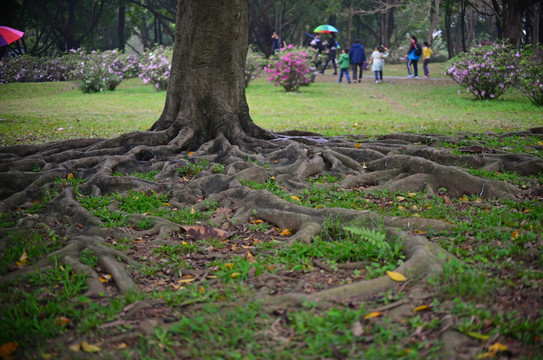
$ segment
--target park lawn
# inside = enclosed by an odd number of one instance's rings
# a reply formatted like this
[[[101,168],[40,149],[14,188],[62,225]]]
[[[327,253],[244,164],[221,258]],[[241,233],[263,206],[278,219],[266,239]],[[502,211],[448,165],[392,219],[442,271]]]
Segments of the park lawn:
[[[313,185],[301,193],[288,193],[271,179],[263,183],[243,183],[256,190],[265,189],[289,202],[316,208],[340,207],[401,217],[439,219],[455,225],[451,231],[416,232],[443,247],[460,261],[448,261],[441,275],[431,278],[424,285],[434,292],[408,310],[408,318],[400,320],[391,313],[403,304],[414,278],[392,290],[323,310],[309,302],[297,309],[269,309],[254,300],[254,274],[275,276],[280,263],[286,291],[307,277],[311,286],[320,289],[384,275],[404,260],[400,243],[394,241],[386,248],[379,232],[361,228],[369,239],[324,230],[312,243],[291,243],[281,240],[290,233],[253,217],[230,240],[206,239],[194,241],[187,237],[156,244],[121,237],[108,239],[107,246],[131,255],[143,266],[130,270],[145,288],[140,293],[119,294],[92,250],[81,251],[80,262],[102,273],[107,292],[97,299],[84,296],[86,278],[65,264],[56,264],[46,271],[31,273],[26,280],[0,291],[0,309],[4,309],[0,337],[0,351],[13,350],[18,357],[71,358],[185,358],[292,359],[339,358],[390,359],[441,359],[443,329],[451,327],[473,339],[469,349],[452,349],[459,354],[468,350],[484,359],[512,354],[519,359],[535,359],[543,353],[541,300],[543,207],[539,195],[516,200],[487,200],[472,196],[454,197],[441,188],[437,194],[379,191],[368,193],[321,185],[342,180],[327,175],[307,179]],[[465,131],[484,132],[504,132],[540,126],[543,111],[515,93],[490,102],[474,100],[449,80],[413,80],[386,78],[384,84],[374,84],[368,75],[361,84],[337,84],[335,76],[325,75],[299,93],[288,94],[258,78],[246,91],[252,117],[259,125],[274,130],[301,129],[330,134],[384,134],[398,131],[451,133]],[[72,83],[0,84],[0,145],[43,142],[78,137],[114,136],[120,133],[149,128],[161,113],[166,96],[134,79],[123,82],[117,91],[97,94],[82,94]],[[80,204],[101,220],[107,228],[146,229],[153,225],[152,217],[161,217],[183,225],[208,224],[219,211],[218,203],[204,203],[205,207],[172,208],[167,194],[149,192],[92,195],[80,194],[77,189],[83,180],[74,176],[56,180],[54,188],[44,190],[43,198],[0,216],[0,230],[6,231],[23,219],[36,217],[62,189],[72,187]],[[0,275],[33,263],[65,245],[66,239],[44,225],[44,231],[8,235],[0,261]],[[500,151],[541,153],[541,139],[535,136],[492,136],[477,134],[460,143],[441,144],[459,156],[463,145],[481,144]],[[472,175],[505,181],[524,190],[543,185],[543,176],[522,176],[516,173],[466,169]],[[178,169],[178,181],[196,181],[200,171],[212,167],[214,173],[224,173],[224,165],[195,160]],[[209,251],[224,254],[209,263],[210,277],[197,281],[180,272],[193,262],[206,261]],[[364,261],[359,270],[341,270],[336,265],[355,255]],[[394,256],[372,258],[369,243],[381,246]],[[132,176],[155,182],[156,170],[145,174],[111,174],[116,177]],[[151,215],[148,219],[133,224],[127,221],[131,215]],[[316,259],[331,269],[319,269]],[[158,318],[164,320],[164,327],[152,322]]]
[[[286,93],[280,88],[269,85],[264,77],[260,77],[252,82],[246,92],[252,118],[260,126],[275,131],[282,131],[294,129],[317,132],[327,136],[354,134],[378,135],[399,132],[428,133],[485,132],[507,132],[542,126],[543,108],[532,105],[528,99],[514,92],[509,93],[497,100],[483,101],[476,100],[453,82],[444,78],[411,80],[395,77],[404,71],[402,64],[387,66],[384,84],[374,84],[371,72],[365,72],[363,83],[353,84],[337,83],[337,77],[330,74],[317,76],[316,82],[296,93]],[[0,145],[39,143],[72,138],[91,137],[113,137],[126,132],[148,129],[159,117],[165,102],[165,92],[157,92],[150,86],[143,85],[139,79],[130,79],[123,82],[116,91],[93,94],[83,94],[72,82],[42,83],[17,83],[0,85]]]

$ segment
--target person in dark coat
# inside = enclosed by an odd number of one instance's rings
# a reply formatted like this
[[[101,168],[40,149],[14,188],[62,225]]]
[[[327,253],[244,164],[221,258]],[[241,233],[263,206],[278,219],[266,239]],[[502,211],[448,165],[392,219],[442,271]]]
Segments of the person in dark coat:
[[[336,55],[337,47],[337,43],[335,40],[335,35],[334,33],[330,33],[330,37],[326,44],[326,45],[329,49],[328,58],[326,61],[324,66],[321,72],[324,74],[329,62],[331,62],[333,66],[334,70],[334,75],[337,75]]]
[[[353,70],[353,81],[356,82],[358,77],[358,82],[362,82],[361,81],[363,74],[363,65],[366,61],[366,56],[364,47],[361,44],[359,39],[356,39],[354,43],[350,48],[349,55]],[[357,70],[359,70],[359,75],[357,78]]]

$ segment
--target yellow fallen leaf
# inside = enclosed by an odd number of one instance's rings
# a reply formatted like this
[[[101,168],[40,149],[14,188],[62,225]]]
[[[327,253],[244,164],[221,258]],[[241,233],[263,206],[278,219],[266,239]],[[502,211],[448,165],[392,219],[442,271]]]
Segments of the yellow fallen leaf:
[[[519,237],[520,235],[519,231],[513,231],[512,234],[511,239],[512,237],[512,241],[513,240]]]
[[[401,196],[397,196],[396,199],[401,202],[401,201],[405,200],[405,197]]]
[[[238,272],[235,272],[231,274],[230,277],[233,278],[234,278],[238,277],[242,274]]]
[[[192,206],[191,208],[191,212],[190,210],[191,214],[195,214],[196,212]]]
[[[228,263],[224,264],[226,268],[230,269],[231,270],[233,269],[234,265],[233,263]]]
[[[122,343],[115,345],[113,345],[113,348],[117,350],[121,350],[127,348],[127,344],[123,342]]]
[[[383,315],[383,313],[381,312],[372,312],[370,313],[364,317],[364,319],[368,319],[378,317]]]
[[[196,278],[185,278],[178,280],[177,283],[190,283],[196,280]]]
[[[248,250],[247,252],[247,258],[249,262],[253,263],[257,262],[256,261],[253,256]]]
[[[102,350],[98,347],[98,346],[90,344],[89,344],[85,341],[84,340],[81,344],[81,347],[83,351],[88,352],[98,352]]]
[[[286,228],[282,230],[279,234],[279,235],[284,236],[290,236],[292,234],[290,229]]]
[[[202,286],[201,285],[198,289],[199,294],[203,295],[204,293],[205,295],[205,288]]]
[[[361,143],[356,143],[354,146],[354,148],[358,148],[363,144]]]
[[[69,180],[73,179],[74,175],[71,173],[70,172],[67,176],[67,180]]]
[[[296,196],[292,195],[291,198],[297,201],[302,201]]]
[[[460,197],[460,200],[466,202],[470,200],[466,197],[464,195],[461,199]]]
[[[181,241],[183,242],[180,244],[184,245],[188,245],[189,244],[185,241]]]
[[[170,204],[166,202],[165,202],[162,204],[168,207],[171,207],[171,204]]]
[[[111,276],[110,274],[106,274],[104,275],[103,275],[99,277],[99,281],[103,283],[106,283],[111,280]]]
[[[367,169],[367,166],[365,162],[363,162],[362,167],[363,169]]]
[[[413,309],[413,312],[418,312],[430,309],[430,306],[426,305],[420,305]]]
[[[15,352],[18,347],[18,343],[14,342],[9,342],[2,344],[0,347],[0,358],[8,358]]]
[[[417,210],[418,209],[417,205],[414,205],[410,208],[413,210]]]
[[[476,339],[483,340],[487,340],[489,337],[490,336],[474,332],[467,332],[466,334],[471,337]]]
[[[386,270],[386,274],[393,280],[398,282],[402,282],[407,280],[407,278],[402,274],[397,272],[387,271]]]
[[[195,153],[192,151],[188,153],[188,156],[191,156]]]
[[[414,197],[418,194],[414,193],[408,193],[407,195],[410,197]]]
[[[253,224],[259,224],[263,223],[263,220],[259,219],[255,219],[257,220],[251,220],[250,223]]]
[[[25,265],[28,259],[28,256],[25,250],[23,253],[17,262],[16,261],[17,266],[21,267]]]
[[[398,206],[398,209],[402,210],[405,209],[403,206]]]
[[[71,344],[73,345],[69,345],[69,349],[75,352],[79,352],[81,349],[81,345],[79,344]]]

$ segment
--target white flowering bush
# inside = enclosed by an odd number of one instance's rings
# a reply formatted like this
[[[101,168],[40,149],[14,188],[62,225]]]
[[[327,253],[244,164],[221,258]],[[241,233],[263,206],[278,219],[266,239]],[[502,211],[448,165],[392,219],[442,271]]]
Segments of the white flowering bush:
[[[262,72],[263,68],[267,63],[267,60],[263,56],[263,55],[255,51],[250,47],[249,47],[247,55],[244,76],[245,88],[247,88],[250,82]]]
[[[159,46],[147,52],[141,57],[139,66],[140,72],[138,76],[142,80],[144,84],[150,83],[155,87],[156,91],[163,91],[167,89],[171,68],[172,49],[170,47]]]
[[[525,95],[535,104],[539,106],[543,106],[543,48],[540,44],[533,46],[528,46],[521,54],[521,58],[519,66],[517,81],[517,86],[522,92]]]
[[[268,75],[268,81],[276,86],[281,86],[288,92],[298,91],[299,87],[310,83],[312,74],[312,64],[310,60],[308,60],[308,53],[301,49],[294,48],[293,44],[286,47],[288,48],[281,49],[277,57],[272,57],[269,64],[263,69]]]
[[[497,98],[504,94],[509,88],[515,84],[516,73],[520,59],[520,54],[513,50],[511,46],[501,43],[486,45],[480,45],[472,48],[468,51],[460,54],[451,61],[450,67],[446,70],[446,74],[459,84],[466,87],[467,91],[480,99],[492,99]]]

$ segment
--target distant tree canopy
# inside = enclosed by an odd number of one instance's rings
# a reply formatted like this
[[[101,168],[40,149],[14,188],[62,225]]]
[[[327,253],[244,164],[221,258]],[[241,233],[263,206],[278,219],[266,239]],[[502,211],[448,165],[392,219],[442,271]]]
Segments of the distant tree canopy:
[[[249,44],[267,56],[271,53],[270,35],[275,31],[289,44],[301,45],[309,43],[314,27],[323,24],[332,24],[340,30],[337,39],[341,46],[348,46],[357,38],[369,48],[379,43],[395,49],[405,44],[412,33],[422,40],[428,41],[451,57],[475,43],[507,38],[517,49],[529,43],[541,43],[543,39],[543,0],[270,0],[248,0]],[[37,56],[46,55],[56,55],[78,47],[103,50],[117,48],[122,50],[151,48],[157,44],[168,45],[173,43],[177,2],[173,0],[4,0],[0,5],[0,24],[26,31],[22,41],[11,45],[12,50]]]

